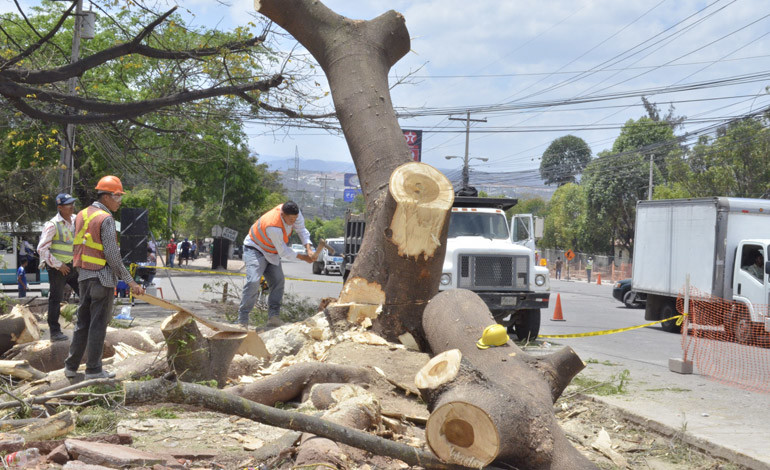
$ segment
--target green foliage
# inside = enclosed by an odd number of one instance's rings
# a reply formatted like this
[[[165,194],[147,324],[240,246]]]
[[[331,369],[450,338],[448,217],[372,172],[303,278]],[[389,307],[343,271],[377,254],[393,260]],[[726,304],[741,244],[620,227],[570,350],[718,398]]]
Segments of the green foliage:
[[[579,242],[581,238],[581,230],[585,223],[586,211],[585,193],[582,187],[572,183],[568,183],[557,188],[548,204],[544,227],[544,235],[539,246],[566,249],[580,249]]]
[[[337,218],[330,220],[323,220],[317,216],[312,219],[306,221],[305,225],[311,235],[311,239],[316,246],[321,239],[334,238],[342,237],[344,234],[344,218]],[[295,233],[291,240],[297,240],[293,243],[300,243],[299,238]]]
[[[173,408],[165,406],[159,406],[161,407],[151,409],[147,414],[151,417],[155,418],[166,419],[177,419],[180,417],[176,413]]]
[[[539,197],[533,197],[526,199],[519,199],[519,202],[512,208],[508,210],[506,214],[509,218],[515,214],[532,214],[541,217],[545,215],[548,205],[548,203],[543,199]]]
[[[577,175],[581,174],[583,170],[591,159],[591,150],[584,140],[578,137],[571,135],[567,135],[554,140],[545,151],[541,158],[540,173],[542,178],[546,184],[557,184],[560,186],[569,183],[577,183]]]
[[[581,393],[587,393],[604,396],[623,394],[627,393],[627,386],[630,379],[630,372],[627,368],[619,373],[612,375],[608,380],[603,382],[580,375],[576,376],[572,382],[579,387]]]
[[[78,411],[78,417],[74,434],[77,435],[89,435],[97,433],[110,433],[116,431],[118,422],[120,421],[120,416],[116,411],[99,406],[92,406]]]

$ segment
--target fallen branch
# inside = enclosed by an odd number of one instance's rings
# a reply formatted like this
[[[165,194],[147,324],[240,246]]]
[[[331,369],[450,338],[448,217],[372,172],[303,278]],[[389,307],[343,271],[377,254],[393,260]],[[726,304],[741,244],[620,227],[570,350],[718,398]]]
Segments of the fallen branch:
[[[9,375],[21,380],[38,380],[47,377],[45,373],[38,370],[33,367],[25,360],[19,361],[0,360],[0,374],[5,375]]]
[[[26,406],[34,404],[41,404],[53,399],[64,398],[70,398],[78,395],[79,394],[71,395],[67,393],[85,387],[97,385],[115,385],[121,381],[114,379],[94,379],[81,382],[68,386],[47,394],[25,399],[17,399],[17,401],[12,401],[0,402],[0,409],[5,409],[17,406]],[[10,394],[9,392],[5,391],[5,393]]]
[[[244,417],[269,425],[297,431],[307,432],[380,455],[384,455],[398,459],[410,465],[418,465],[428,469],[461,469],[465,467],[443,463],[431,453],[399,443],[380,438],[367,433],[299,413],[276,409],[250,401],[223,391],[195,384],[180,382],[172,375],[163,378],[140,382],[130,382],[125,384],[125,405],[130,404],[167,402],[198,405],[217,411]]]

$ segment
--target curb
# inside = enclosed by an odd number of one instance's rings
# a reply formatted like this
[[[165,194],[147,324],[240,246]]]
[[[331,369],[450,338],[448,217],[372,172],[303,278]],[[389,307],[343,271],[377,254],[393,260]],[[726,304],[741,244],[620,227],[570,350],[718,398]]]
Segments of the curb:
[[[770,470],[770,463],[760,461],[737,450],[723,446],[694,435],[688,432],[683,433],[678,429],[643,416],[627,409],[620,407],[615,404],[607,402],[598,396],[580,394],[580,396],[588,400],[600,403],[617,411],[623,419],[644,427],[666,437],[676,437],[686,444],[695,447],[708,454],[713,456],[722,458],[732,463],[739,464],[753,470]]]

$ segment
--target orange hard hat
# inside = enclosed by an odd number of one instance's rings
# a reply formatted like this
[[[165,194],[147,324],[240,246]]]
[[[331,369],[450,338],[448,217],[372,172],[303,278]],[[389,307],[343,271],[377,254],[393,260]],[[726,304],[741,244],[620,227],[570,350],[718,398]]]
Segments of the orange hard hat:
[[[107,192],[115,194],[124,194],[122,183],[118,177],[110,175],[101,178],[95,188],[96,189],[103,192]]]

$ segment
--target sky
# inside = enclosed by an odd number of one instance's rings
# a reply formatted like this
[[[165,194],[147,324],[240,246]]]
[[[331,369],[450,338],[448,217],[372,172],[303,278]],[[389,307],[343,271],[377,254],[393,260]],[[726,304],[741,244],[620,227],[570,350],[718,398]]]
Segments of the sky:
[[[462,167],[460,158],[447,161],[444,157],[465,155],[465,123],[448,118],[464,118],[468,110],[472,119],[487,119],[471,125],[468,155],[489,160],[471,160],[471,168],[487,172],[532,170],[539,167],[540,157],[552,140],[571,133],[585,140],[595,154],[611,147],[624,122],[645,115],[640,96],[644,95],[664,112],[673,104],[675,115],[688,117],[678,134],[708,132],[719,123],[769,106],[770,98],[765,88],[770,82],[770,3],[765,0],[640,0],[628,3],[611,0],[477,0],[473,2],[454,0],[324,0],[329,8],[349,18],[370,19],[390,9],[403,13],[411,38],[411,51],[390,70],[391,83],[415,70],[409,83],[396,86],[390,91],[403,128],[423,130],[423,161],[441,168]],[[296,147],[301,158],[340,161],[340,171],[352,171],[352,161],[343,136],[313,129],[291,129],[277,134],[254,122],[247,125],[250,147],[265,160],[294,157]],[[189,0],[179,4],[191,13],[192,22],[224,29],[246,24],[254,13],[253,0],[232,0],[226,5],[208,0]],[[279,46],[302,54],[302,48],[286,40]],[[3,11],[13,7],[11,0],[0,0]],[[317,77],[321,89],[327,86],[321,75]]]

